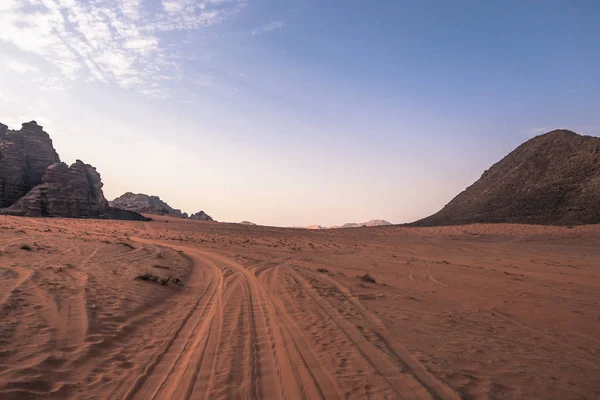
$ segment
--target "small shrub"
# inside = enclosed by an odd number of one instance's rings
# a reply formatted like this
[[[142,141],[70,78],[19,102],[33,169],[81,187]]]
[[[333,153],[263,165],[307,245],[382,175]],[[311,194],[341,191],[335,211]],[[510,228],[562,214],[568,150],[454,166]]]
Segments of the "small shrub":
[[[177,278],[173,278],[171,281],[175,284],[177,284],[181,286],[183,286],[183,281],[182,283],[181,279]]]
[[[328,273],[329,271],[327,269],[323,268],[318,268],[317,271],[321,273]]]
[[[24,244],[25,245],[21,245],[20,248],[22,250],[28,251],[32,251],[32,247],[30,245]]]
[[[147,272],[142,275],[139,276],[135,279],[138,279],[151,282],[155,282],[160,284],[166,287],[171,280],[171,276],[165,279],[160,277],[156,275],[151,274]]]
[[[365,282],[376,283],[376,280],[371,276],[367,273],[360,277],[361,280]]]

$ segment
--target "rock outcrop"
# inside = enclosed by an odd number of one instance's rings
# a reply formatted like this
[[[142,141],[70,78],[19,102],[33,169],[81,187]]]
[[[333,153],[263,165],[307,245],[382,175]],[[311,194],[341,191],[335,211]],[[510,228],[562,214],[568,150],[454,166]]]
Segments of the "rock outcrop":
[[[142,214],[165,215],[181,218],[191,219],[205,221],[214,221],[211,217],[203,211],[200,211],[190,216],[178,209],[173,208],[163,201],[158,196],[143,194],[141,193],[137,194],[130,192],[128,192],[109,202],[110,206]]]
[[[255,226],[258,225],[254,223],[249,221],[244,221],[240,222],[240,224],[245,225]]]
[[[558,225],[600,224],[600,138],[579,135],[569,130],[555,130],[527,141],[483,173],[481,178],[453,199],[440,212],[411,224],[417,226],[454,225],[476,223],[518,223]]]
[[[157,196],[142,194],[137,194],[130,192],[128,192],[108,203],[113,207],[136,212],[142,214],[166,215],[183,218],[187,218],[187,214],[183,213],[179,209],[175,209],[171,207]]]
[[[213,221],[213,218],[211,217],[203,211],[199,211],[199,212],[192,214],[189,218],[194,220],[207,221]]]
[[[83,217],[146,220],[144,216],[110,207],[103,194],[100,176],[94,167],[79,160],[69,167],[61,162],[49,136],[35,121],[22,124],[22,129],[17,131],[10,130],[4,125],[0,123],[0,213],[25,216],[72,217]]]
[[[141,216],[129,213],[125,214],[108,206],[108,202],[103,195],[101,177],[94,167],[79,160],[69,167],[64,163],[56,163],[47,168],[40,184],[35,187],[9,207],[2,211],[7,214],[31,216],[74,217],[79,218],[83,217],[100,218],[143,219]]]
[[[47,168],[55,163],[60,162],[60,158],[53,147],[52,141],[47,133],[34,121],[22,124],[21,130],[8,130],[6,125],[0,124],[0,208],[10,206],[36,186],[40,184]]]

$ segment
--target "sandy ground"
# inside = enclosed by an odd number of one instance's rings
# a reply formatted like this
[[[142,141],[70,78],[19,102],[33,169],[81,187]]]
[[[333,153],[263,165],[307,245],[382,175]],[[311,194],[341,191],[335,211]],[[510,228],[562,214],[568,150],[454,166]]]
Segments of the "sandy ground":
[[[160,218],[151,222],[136,222],[0,217],[0,399],[339,399],[600,399],[600,226],[565,228],[507,225],[430,228],[383,227],[320,231],[272,228]],[[145,274],[171,281],[166,285],[136,278]],[[377,283],[360,279],[368,273]]]

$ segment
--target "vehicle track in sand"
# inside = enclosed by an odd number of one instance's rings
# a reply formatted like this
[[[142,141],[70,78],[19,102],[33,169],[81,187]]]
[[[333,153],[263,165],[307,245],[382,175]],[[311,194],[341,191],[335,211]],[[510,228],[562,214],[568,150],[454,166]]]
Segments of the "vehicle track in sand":
[[[401,399],[459,399],[458,395],[449,387],[435,378],[399,344],[389,342],[382,322],[367,312],[346,288],[341,288],[334,279],[323,278],[293,265],[289,259],[273,260],[255,263],[247,267],[228,257],[197,247],[169,244],[171,248],[184,252],[192,261],[194,270],[187,285],[191,290],[184,296],[196,298],[194,302],[183,302],[190,308],[178,327],[162,350],[157,352],[123,397],[127,399],[252,399],[275,398],[303,399],[370,398],[380,396]],[[140,243],[166,246],[166,242],[136,239]],[[330,302],[329,296],[335,296],[335,302]]]

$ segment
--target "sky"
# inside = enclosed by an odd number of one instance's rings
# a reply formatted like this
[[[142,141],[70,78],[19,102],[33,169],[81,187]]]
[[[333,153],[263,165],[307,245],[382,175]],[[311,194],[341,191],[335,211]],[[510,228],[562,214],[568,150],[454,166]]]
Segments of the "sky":
[[[36,120],[51,136],[61,159],[69,164],[79,159],[95,166],[102,175],[105,196],[110,200],[127,191],[157,195],[173,207],[190,213],[203,210],[218,221],[246,221],[277,226],[335,225],[381,218],[394,223],[410,222],[434,213],[482,175],[484,171],[524,141],[552,129],[563,128],[600,137],[600,2],[537,0],[472,1],[256,0],[0,0],[0,121],[16,130],[26,121]]]

